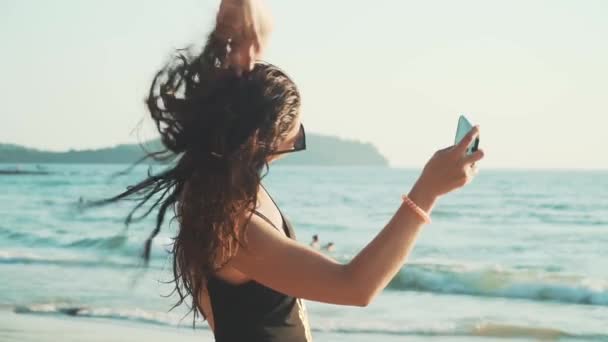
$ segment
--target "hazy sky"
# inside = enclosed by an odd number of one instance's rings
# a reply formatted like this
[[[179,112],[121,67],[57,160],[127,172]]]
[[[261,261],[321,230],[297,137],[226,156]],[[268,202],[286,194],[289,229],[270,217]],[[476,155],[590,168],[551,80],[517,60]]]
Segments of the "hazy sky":
[[[286,70],[299,85],[303,98],[303,121],[308,131],[373,142],[393,165],[420,167],[436,149],[452,144],[458,115],[464,113],[481,126],[481,145],[486,152],[485,167],[528,168],[608,168],[608,0],[438,1],[276,0],[268,2],[275,18],[275,28],[266,58]],[[0,5],[0,86],[2,105],[0,112],[0,142],[17,143],[32,147],[56,150],[107,146],[154,137],[151,130],[144,130],[139,137],[131,131],[146,114],[143,100],[153,74],[176,48],[202,41],[209,29],[220,1],[81,1],[50,1],[0,0]]]

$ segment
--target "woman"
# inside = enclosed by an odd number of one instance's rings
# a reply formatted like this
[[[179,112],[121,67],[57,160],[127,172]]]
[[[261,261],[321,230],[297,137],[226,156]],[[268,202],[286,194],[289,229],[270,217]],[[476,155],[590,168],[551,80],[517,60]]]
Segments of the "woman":
[[[261,183],[269,163],[288,154],[306,148],[298,88],[285,73],[273,65],[255,61],[260,55],[269,25],[260,22],[268,18],[258,1],[223,1],[215,30],[211,34],[202,53],[194,54],[183,51],[155,76],[147,103],[167,151],[150,154],[152,158],[176,160],[169,169],[145,180],[106,202],[111,202],[137,194],[143,196],[135,211],[156,195],[156,200],[143,216],[158,207],[156,228],[146,243],[144,258],[148,259],[151,239],[158,233],[167,210],[173,209],[180,226],[173,245],[175,285],[180,298],[176,306],[190,295],[193,307],[207,319],[217,341],[312,341],[303,299],[343,305],[366,306],[378,295],[403,265],[423,225],[430,222],[429,215],[438,198],[468,183],[475,173],[474,163],[483,158],[482,150],[466,157],[465,149],[480,132],[477,126],[459,144],[437,151],[425,166],[419,178],[389,222],[350,262],[343,264],[307,245],[296,242],[293,228]]]

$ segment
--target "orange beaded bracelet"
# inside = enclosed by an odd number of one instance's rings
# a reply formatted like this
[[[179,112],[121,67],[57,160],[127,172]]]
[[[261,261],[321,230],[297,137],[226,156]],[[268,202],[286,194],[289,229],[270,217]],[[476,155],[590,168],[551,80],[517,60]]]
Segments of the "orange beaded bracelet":
[[[415,212],[423,219],[426,224],[430,224],[431,222],[430,216],[407,196],[406,194],[402,195],[402,200]]]

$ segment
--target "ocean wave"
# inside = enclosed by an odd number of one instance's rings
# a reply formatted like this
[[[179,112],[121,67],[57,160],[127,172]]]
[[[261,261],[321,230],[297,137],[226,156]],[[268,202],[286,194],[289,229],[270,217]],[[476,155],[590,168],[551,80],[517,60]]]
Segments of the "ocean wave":
[[[142,252],[144,245],[144,240],[129,240],[128,236],[124,233],[106,236],[77,238],[70,241],[62,237],[46,236],[38,236],[30,232],[26,232],[14,231],[4,227],[0,227],[0,236],[30,247],[42,247],[90,250],[94,249],[102,252],[107,251],[118,252],[126,256],[137,256]],[[170,252],[170,244],[173,242],[170,237],[158,236],[153,241],[151,252],[151,258],[165,258]],[[65,231],[61,234],[65,236]]]
[[[4,227],[0,227],[0,235],[10,240],[23,242],[27,242],[29,244],[49,244],[54,242],[52,238],[39,236],[34,236],[30,234],[24,232],[18,231],[14,231]]]
[[[495,323],[481,321],[474,324],[437,324],[426,327],[409,326],[405,325],[398,328],[384,327],[357,327],[325,328],[312,328],[313,331],[349,334],[389,335],[400,336],[417,336],[440,337],[480,337],[541,339],[542,340],[563,338],[591,340],[600,340],[608,335],[596,334],[574,334],[560,329],[545,327]]]
[[[437,219],[442,220],[474,221],[489,224],[497,224],[507,225],[513,223],[534,223],[538,222],[547,224],[558,225],[597,226],[608,225],[608,221],[603,213],[605,211],[603,207],[585,207],[563,204],[542,204],[535,206],[524,202],[522,209],[502,208],[503,209],[477,207],[473,210],[471,205],[446,206],[440,207],[434,210],[432,216]]]
[[[14,312],[22,314],[36,314],[63,315],[83,317],[100,318],[131,321],[166,326],[184,326],[186,321],[183,315],[178,315],[174,313],[146,310],[139,308],[114,308],[100,307],[80,306],[67,303],[45,303],[41,304],[23,305],[14,307]]]
[[[391,282],[387,288],[394,290],[430,292],[490,297],[498,297],[533,300],[538,301],[547,301],[604,306],[608,306],[608,281],[549,273],[506,270],[498,267],[428,264],[408,264]]]
[[[139,257],[143,251],[145,242],[145,238],[137,239],[130,239],[125,235],[120,235],[92,238],[84,238],[70,243],[64,246],[79,249],[97,249],[102,252],[109,251],[128,257]],[[157,236],[152,241],[150,253],[150,259],[165,260],[171,253],[171,245],[173,241],[170,237],[164,236]]]
[[[107,258],[101,258],[97,257],[88,259],[82,256],[66,257],[54,257],[46,255],[41,255],[29,252],[15,251],[0,251],[0,264],[27,264],[50,265],[66,267],[92,267],[127,268],[140,268],[142,265],[139,260],[125,261],[112,260]],[[162,267],[154,263],[150,263],[148,268],[155,269],[162,269]]]
[[[565,225],[588,226],[597,226],[608,225],[608,221],[602,219],[598,213],[597,217],[592,215],[592,213],[587,213],[583,212],[568,214],[570,215],[562,214],[556,214],[541,212],[528,212],[527,217],[540,221],[540,222],[555,225]]]
[[[458,218],[463,216],[464,214],[461,212],[454,210],[439,209],[435,209],[432,214],[434,218]]]
[[[565,203],[542,203],[537,205],[538,208],[545,209],[549,209],[553,210],[562,211],[570,210],[576,208],[573,205]]]
[[[76,240],[65,245],[67,247],[95,247],[112,250],[122,248],[126,243],[128,239],[126,235],[122,234],[111,236],[106,237],[86,238]]]

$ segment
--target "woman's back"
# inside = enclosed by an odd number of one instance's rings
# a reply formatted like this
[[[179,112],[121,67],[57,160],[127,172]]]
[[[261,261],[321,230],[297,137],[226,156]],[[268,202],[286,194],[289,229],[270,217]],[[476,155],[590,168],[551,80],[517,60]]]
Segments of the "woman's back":
[[[233,284],[216,275],[208,276],[207,288],[213,316],[214,334],[217,341],[297,341],[308,342],[312,341],[310,335],[306,312],[302,300],[283,294],[252,280],[239,284]],[[268,195],[281,217],[282,227],[278,228],[267,216],[258,211],[254,212],[278,230],[282,230],[290,239],[295,239],[295,233],[291,224],[282,214],[273,199]]]

